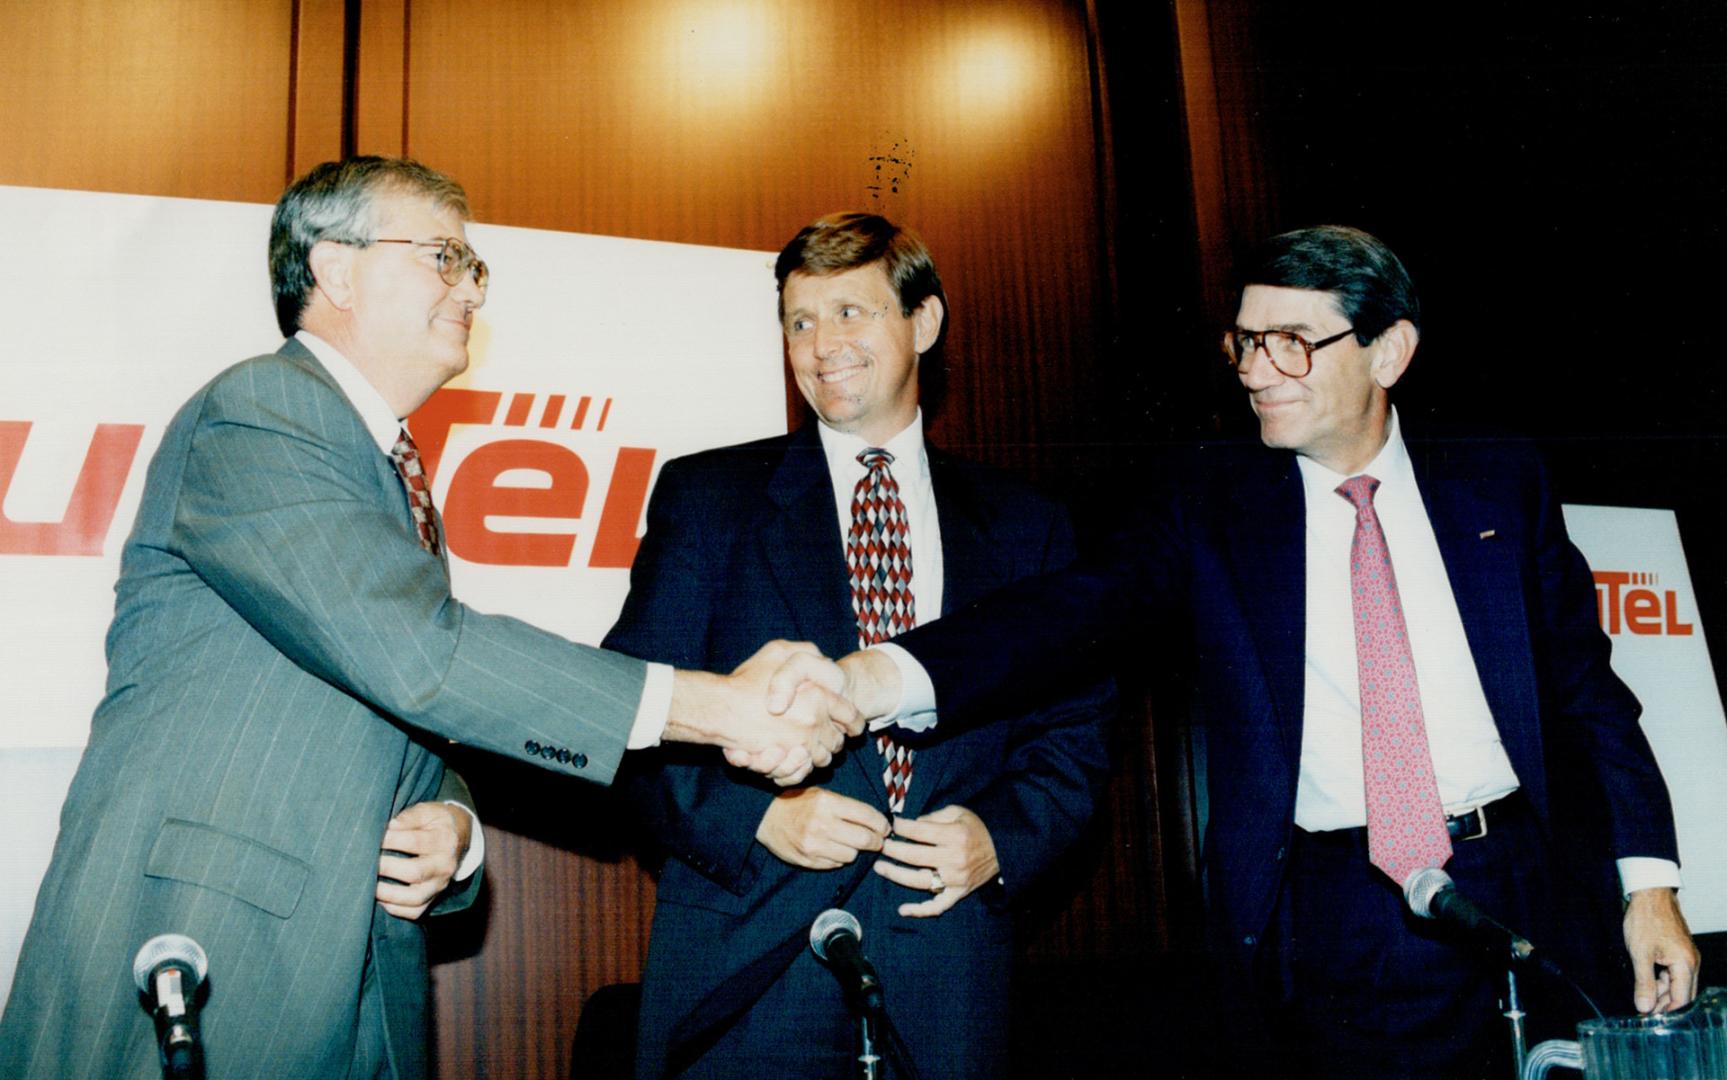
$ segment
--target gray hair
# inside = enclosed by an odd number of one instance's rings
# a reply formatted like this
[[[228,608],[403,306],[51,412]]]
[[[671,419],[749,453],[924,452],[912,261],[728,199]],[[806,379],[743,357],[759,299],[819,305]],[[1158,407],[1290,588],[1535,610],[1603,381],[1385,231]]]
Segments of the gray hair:
[[[281,196],[272,215],[269,248],[269,268],[278,325],[284,336],[291,336],[300,326],[300,319],[316,285],[308,260],[313,245],[324,240],[364,247],[373,242],[376,225],[375,197],[382,192],[424,196],[439,210],[453,210],[465,221],[469,216],[467,197],[460,183],[411,159],[362,156],[317,165],[293,183]]]

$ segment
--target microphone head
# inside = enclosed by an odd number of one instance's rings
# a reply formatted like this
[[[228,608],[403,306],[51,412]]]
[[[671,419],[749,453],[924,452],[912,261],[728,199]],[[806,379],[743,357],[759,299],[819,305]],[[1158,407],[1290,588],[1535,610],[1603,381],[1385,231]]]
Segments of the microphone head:
[[[1417,870],[1406,879],[1404,891],[1407,904],[1416,915],[1430,919],[1435,917],[1431,905],[1439,893],[1454,886],[1453,881],[1443,869],[1431,867]]]
[[[836,932],[848,933],[861,942],[862,933],[861,925],[854,915],[843,909],[833,908],[823,912],[815,919],[810,931],[810,945],[815,954],[822,960],[827,960],[827,949],[829,941]]]
[[[206,954],[196,941],[182,934],[169,933],[156,936],[145,943],[136,955],[133,964],[134,980],[140,992],[149,993],[150,973],[166,962],[175,962],[192,972],[191,984],[187,989],[188,994],[202,982],[208,971],[208,962]]]

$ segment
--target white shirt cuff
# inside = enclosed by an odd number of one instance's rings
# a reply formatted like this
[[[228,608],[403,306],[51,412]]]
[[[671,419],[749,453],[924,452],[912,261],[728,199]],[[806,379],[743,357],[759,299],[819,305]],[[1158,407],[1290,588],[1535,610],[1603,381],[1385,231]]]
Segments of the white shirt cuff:
[[[453,881],[464,881],[471,877],[483,863],[485,850],[484,834],[477,813],[471,808],[462,803],[452,800],[446,800],[445,804],[459,809],[468,814],[471,820],[471,830],[469,846],[460,863],[454,876]]]
[[[673,693],[673,669],[670,665],[649,662],[647,666],[646,678],[638,708],[626,745],[630,751],[659,746],[669,715]]]
[[[890,642],[871,646],[893,661],[900,675],[901,693],[898,703],[886,714],[871,721],[870,728],[876,730],[895,725],[909,731],[923,731],[933,728],[937,722],[935,692],[930,676],[920,664],[908,651]]]
[[[1665,887],[1677,889],[1681,887],[1679,867],[1675,862],[1666,859],[1647,857],[1627,857],[1616,860],[1623,893],[1628,897],[1633,892],[1644,889]]]

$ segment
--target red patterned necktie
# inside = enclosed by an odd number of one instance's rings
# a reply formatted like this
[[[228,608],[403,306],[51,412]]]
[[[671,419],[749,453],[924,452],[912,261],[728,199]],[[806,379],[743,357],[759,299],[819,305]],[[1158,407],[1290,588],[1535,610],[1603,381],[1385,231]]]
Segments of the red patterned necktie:
[[[402,428],[390,454],[405,488],[411,512],[421,546],[434,555],[440,554],[440,540],[429,487],[417,448],[407,430]]]
[[[1370,861],[1400,885],[1417,869],[1442,866],[1453,854],[1433,769],[1413,659],[1391,559],[1372,500],[1380,482],[1369,475],[1352,477],[1335,489],[1358,511],[1351,549],[1351,585],[1359,674],[1365,797]]]
[[[912,570],[907,513],[896,482],[888,468],[894,457],[884,449],[870,448],[859,453],[857,459],[868,471],[855,487],[852,502],[852,524],[847,537],[846,551],[853,604],[858,620],[860,648],[879,643],[917,625],[911,584]],[[902,812],[912,772],[914,752],[885,732],[877,735],[877,745],[885,760],[883,777],[892,813]]]

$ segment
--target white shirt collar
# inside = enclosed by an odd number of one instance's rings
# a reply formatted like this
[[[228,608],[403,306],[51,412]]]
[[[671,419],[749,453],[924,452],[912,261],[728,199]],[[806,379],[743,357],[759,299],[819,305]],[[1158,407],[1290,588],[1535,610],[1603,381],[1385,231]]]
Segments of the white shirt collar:
[[[382,452],[388,455],[392,450],[404,425],[376,388],[333,345],[304,329],[299,329],[293,337],[309,350],[331,376],[359,414],[369,433]]]
[[[818,434],[831,472],[837,475],[848,475],[863,470],[863,466],[856,460],[858,454],[874,445],[853,434],[838,431],[817,420]],[[922,414],[920,408],[909,425],[879,447],[891,454],[895,463],[916,462],[915,474],[920,477],[927,477],[928,467],[922,431]],[[896,471],[895,475],[904,484],[905,480],[901,473]]]
[[[1375,457],[1363,468],[1352,474],[1341,474],[1304,455],[1298,455],[1297,463],[1310,500],[1315,492],[1330,493],[1352,475],[1369,475],[1380,481],[1381,490],[1389,483],[1394,487],[1401,486],[1405,478],[1413,475],[1406,446],[1401,436],[1399,420],[1395,407],[1391,407],[1386,442]]]

